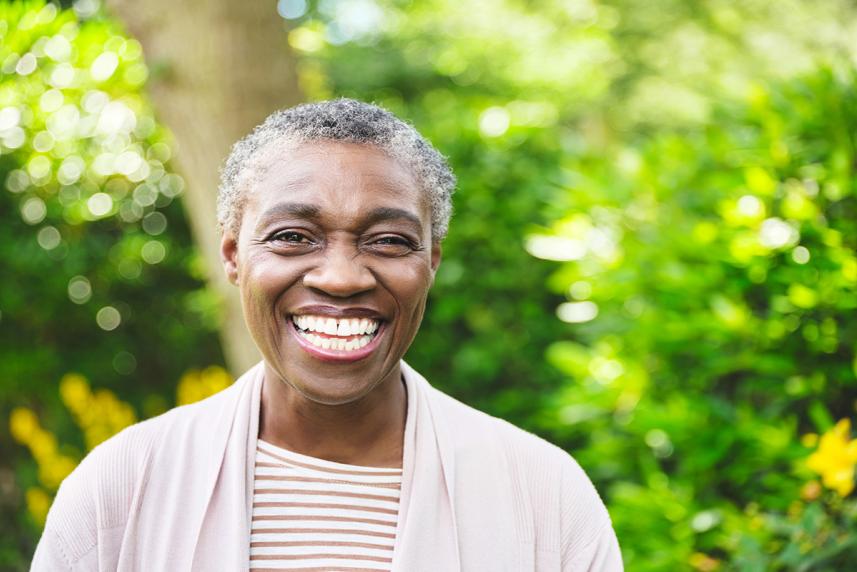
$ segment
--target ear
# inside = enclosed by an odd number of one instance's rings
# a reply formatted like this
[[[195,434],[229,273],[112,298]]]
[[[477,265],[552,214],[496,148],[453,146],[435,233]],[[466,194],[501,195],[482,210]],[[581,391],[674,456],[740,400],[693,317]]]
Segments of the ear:
[[[238,263],[238,241],[234,234],[230,231],[224,231],[221,241],[221,245],[220,252],[224,270],[228,279],[232,284],[237,286],[239,283],[238,272],[239,268]]]
[[[431,262],[432,282],[439,266],[442,256],[442,250],[440,242],[433,242],[431,249]]]

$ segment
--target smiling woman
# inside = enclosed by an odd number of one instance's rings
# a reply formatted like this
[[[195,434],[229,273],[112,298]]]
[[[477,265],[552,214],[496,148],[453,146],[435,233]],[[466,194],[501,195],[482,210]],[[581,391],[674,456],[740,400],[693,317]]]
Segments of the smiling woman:
[[[384,403],[391,397],[385,394],[403,392],[398,364],[416,334],[423,314],[427,294],[440,260],[440,243],[431,239],[431,207],[408,168],[382,150],[363,144],[343,142],[309,142],[261,153],[266,167],[252,179],[252,191],[244,198],[240,228],[223,233],[222,251],[228,277],[240,287],[247,324],[265,359],[266,376],[286,382],[272,387],[281,392],[296,391],[307,403],[346,404],[362,399]],[[282,414],[284,423],[295,416],[279,410],[268,416],[264,389],[262,435],[268,435],[266,424]],[[351,320],[364,320],[372,332],[352,332]],[[282,441],[291,439],[293,431],[283,431],[270,437]],[[346,436],[354,437],[354,427],[349,427]],[[298,328],[299,319],[308,327]],[[376,428],[370,425],[365,428],[374,433]]]
[[[61,485],[33,562],[33,570],[396,570],[405,571],[510,570],[622,570],[617,542],[605,508],[586,475],[568,454],[534,436],[443,395],[402,361],[420,326],[428,293],[441,260],[441,242],[447,231],[455,180],[443,157],[411,127],[383,109],[350,99],[305,105],[276,113],[235,146],[224,168],[218,210],[223,232],[221,251],[226,276],[239,288],[246,322],[264,360],[229,388],[213,397],[134,426],[95,449]]]

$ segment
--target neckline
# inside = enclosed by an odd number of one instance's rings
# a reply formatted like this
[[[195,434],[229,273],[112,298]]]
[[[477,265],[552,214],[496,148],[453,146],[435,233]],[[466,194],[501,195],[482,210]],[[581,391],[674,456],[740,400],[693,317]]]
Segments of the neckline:
[[[261,438],[257,438],[257,449],[267,453],[266,449],[275,454],[284,457],[293,459],[300,462],[314,464],[322,468],[327,468],[352,471],[357,472],[376,473],[380,472],[389,473],[390,476],[401,476],[403,472],[403,468],[389,467],[376,467],[372,466],[348,464],[324,459],[299,453],[291,450],[280,447]]]

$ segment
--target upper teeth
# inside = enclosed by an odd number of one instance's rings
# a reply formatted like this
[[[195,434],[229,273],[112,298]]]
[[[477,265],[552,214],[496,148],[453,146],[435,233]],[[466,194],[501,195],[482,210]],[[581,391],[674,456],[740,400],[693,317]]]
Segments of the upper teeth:
[[[322,316],[304,315],[294,315],[292,318],[294,323],[302,330],[323,333],[328,335],[345,336],[353,336],[374,333],[378,327],[378,321],[371,319],[335,319]]]

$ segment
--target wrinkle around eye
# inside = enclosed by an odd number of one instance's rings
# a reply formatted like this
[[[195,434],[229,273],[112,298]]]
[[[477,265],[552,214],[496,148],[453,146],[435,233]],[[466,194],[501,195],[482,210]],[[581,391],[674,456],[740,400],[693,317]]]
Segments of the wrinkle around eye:
[[[369,241],[366,246],[371,250],[385,256],[397,257],[417,252],[422,251],[423,247],[408,238],[400,236],[382,236],[382,237]]]
[[[281,255],[300,255],[312,252],[317,251],[320,246],[319,242],[312,237],[307,232],[296,230],[279,230],[258,241],[259,245],[274,254]]]

